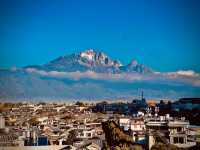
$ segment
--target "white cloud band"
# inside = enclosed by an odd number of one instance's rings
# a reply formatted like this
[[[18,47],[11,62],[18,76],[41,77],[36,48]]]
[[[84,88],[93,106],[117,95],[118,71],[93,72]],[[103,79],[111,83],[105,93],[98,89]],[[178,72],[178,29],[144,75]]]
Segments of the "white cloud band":
[[[121,73],[117,74],[105,73],[98,73],[91,71],[82,72],[78,71],[74,72],[69,72],[49,71],[40,70],[33,68],[27,68],[26,71],[27,73],[31,73],[38,74],[44,76],[59,78],[69,78],[75,80],[86,78],[98,80],[120,81],[132,82],[137,81],[149,81],[165,83],[170,84],[187,84],[200,87],[200,74],[197,73],[191,70],[186,71],[182,70],[175,72],[171,72],[163,73],[157,72],[150,74],[129,73]]]

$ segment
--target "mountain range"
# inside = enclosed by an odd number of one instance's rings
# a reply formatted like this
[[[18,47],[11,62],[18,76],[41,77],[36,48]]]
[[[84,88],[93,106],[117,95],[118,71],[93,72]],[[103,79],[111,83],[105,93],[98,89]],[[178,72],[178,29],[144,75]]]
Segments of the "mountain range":
[[[125,65],[121,64],[119,60],[113,60],[107,56],[107,55],[102,52],[99,52],[92,49],[90,49],[83,52],[71,54],[72,55],[62,56],[46,64],[38,66],[27,66],[23,68],[34,68],[47,71],[52,71],[52,70],[56,71],[69,72],[79,71],[82,72],[90,70],[99,73],[117,73],[128,72],[147,73],[152,73],[151,69],[148,68],[143,65],[139,64],[136,60],[134,60],[127,65]]]
[[[3,100],[88,100],[131,99],[137,97],[142,90],[148,99],[176,99],[182,97],[196,97],[200,96],[200,75],[192,70],[180,70],[176,72],[168,72],[162,73],[154,70],[139,63],[135,60],[132,60],[129,64],[125,65],[118,60],[113,60],[103,52],[90,49],[81,52],[59,57],[43,65],[31,65],[20,68],[0,69],[0,99]]]

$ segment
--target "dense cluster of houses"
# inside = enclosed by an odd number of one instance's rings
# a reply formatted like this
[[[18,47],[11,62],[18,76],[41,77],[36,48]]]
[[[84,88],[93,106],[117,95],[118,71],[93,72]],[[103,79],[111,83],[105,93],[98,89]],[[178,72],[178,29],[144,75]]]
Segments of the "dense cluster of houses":
[[[1,112],[0,119],[0,148],[2,147],[10,149],[20,147],[21,150],[25,147],[35,147],[40,146],[41,149],[76,149],[99,150],[103,148],[106,142],[104,131],[102,129],[102,122],[109,120],[112,120],[116,122],[126,134],[130,135],[135,143],[143,145],[149,149],[155,144],[161,142],[167,144],[172,144],[182,148],[186,148],[191,147],[197,144],[200,131],[198,126],[191,126],[189,121],[183,117],[179,118],[172,117],[168,114],[163,115],[159,115],[159,109],[162,109],[163,105],[154,108],[154,113],[151,107],[148,107],[144,98],[141,100],[135,100],[130,103],[109,104],[104,102],[96,104],[78,104],[40,103],[35,104],[23,103],[19,105],[10,107]],[[181,100],[175,104],[185,105]],[[135,109],[138,111],[129,111]],[[188,105],[188,99],[186,104]],[[195,108],[197,105],[195,102]]]

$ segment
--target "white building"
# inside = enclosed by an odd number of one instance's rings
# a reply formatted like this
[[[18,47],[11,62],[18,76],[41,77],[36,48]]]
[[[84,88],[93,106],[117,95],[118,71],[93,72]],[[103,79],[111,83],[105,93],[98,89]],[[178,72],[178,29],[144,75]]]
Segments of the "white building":
[[[119,121],[120,128],[121,127],[125,128],[124,129],[125,131],[126,129],[126,131],[130,129],[130,119],[128,118],[120,118]]]
[[[132,132],[134,142],[135,141],[144,140],[145,138],[145,124],[143,119],[141,118],[135,118],[137,119],[132,119],[130,123],[130,128]]]
[[[83,129],[85,130],[80,130],[78,133],[77,138],[84,138],[85,139],[89,138],[93,138],[95,134],[95,130],[93,129]]]
[[[196,145],[196,142],[188,142],[188,138],[187,138],[190,133],[188,132],[190,132],[188,128],[189,126],[189,122],[184,120],[176,120],[172,121],[169,121],[168,124],[169,130],[170,144],[173,144],[179,147],[184,147],[182,148],[189,147]]]
[[[120,127],[123,127],[125,131],[129,131],[127,130],[131,131],[133,138],[134,141],[142,140],[145,139],[145,124],[143,119],[141,118],[130,118],[132,119],[126,118],[121,118],[120,117],[119,122]]]
[[[4,116],[0,114],[0,129],[6,128],[5,127],[5,120]]]
[[[188,140],[189,132],[188,125],[189,127],[189,122],[183,119],[183,118],[176,120],[178,119],[174,119],[168,116],[169,117],[163,117],[159,116],[161,117],[157,117],[147,120],[146,125],[147,142],[148,144],[149,150],[155,144],[159,142],[161,142],[165,144],[172,144],[178,146],[176,147],[184,148],[191,147],[196,145],[196,142],[191,142]]]

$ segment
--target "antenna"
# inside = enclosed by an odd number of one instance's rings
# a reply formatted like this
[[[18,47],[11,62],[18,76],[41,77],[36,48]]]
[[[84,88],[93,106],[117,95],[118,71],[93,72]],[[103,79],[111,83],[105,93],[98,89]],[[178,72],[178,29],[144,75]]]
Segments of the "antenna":
[[[141,99],[143,100],[144,99],[143,90],[141,94]]]

